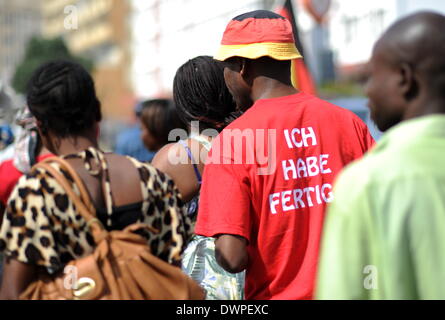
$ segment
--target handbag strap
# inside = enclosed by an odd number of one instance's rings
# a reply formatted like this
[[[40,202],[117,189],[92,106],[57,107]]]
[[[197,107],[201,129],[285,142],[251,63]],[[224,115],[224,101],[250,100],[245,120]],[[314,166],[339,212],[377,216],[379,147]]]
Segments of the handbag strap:
[[[101,150],[91,147],[80,153],[67,155],[66,155],[61,158],[62,160],[71,159],[81,159],[84,163],[85,168],[90,175],[100,178],[101,181],[102,191],[106,207],[107,216],[106,221],[106,225],[111,228],[112,224],[113,204],[113,196],[111,188],[110,179],[110,175],[108,165],[104,154]]]
[[[102,224],[95,215],[95,208],[91,201],[87,191],[82,181],[70,164],[66,161],[58,157],[50,157],[35,165],[34,168],[41,168],[50,173],[54,178],[63,188],[71,200],[81,216],[85,219],[95,241],[97,243],[108,233]],[[67,171],[80,191],[81,197],[76,194],[67,179],[53,167],[49,164],[54,162],[58,163],[63,170]]]
[[[110,181],[110,174],[107,162],[103,153],[97,149],[93,149],[97,155],[98,160],[100,161],[101,172],[102,188],[103,195],[104,195],[107,212],[107,225],[109,226],[113,225],[111,219],[113,211],[113,198]]]

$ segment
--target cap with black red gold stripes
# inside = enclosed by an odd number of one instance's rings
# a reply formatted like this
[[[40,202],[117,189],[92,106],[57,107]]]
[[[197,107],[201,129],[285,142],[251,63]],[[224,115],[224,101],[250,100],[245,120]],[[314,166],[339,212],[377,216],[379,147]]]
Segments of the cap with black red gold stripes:
[[[277,60],[288,60],[302,58],[295,44],[291,23],[282,16],[270,11],[264,10],[258,10],[246,13],[233,18],[227,26],[222,39],[220,48],[213,59],[223,61],[231,57],[242,57],[250,59],[256,59],[264,56],[268,56]]]

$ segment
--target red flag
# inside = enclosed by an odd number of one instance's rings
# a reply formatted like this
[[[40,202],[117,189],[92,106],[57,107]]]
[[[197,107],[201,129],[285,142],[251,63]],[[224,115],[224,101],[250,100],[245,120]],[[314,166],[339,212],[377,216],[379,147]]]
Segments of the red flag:
[[[316,94],[316,87],[313,81],[310,73],[305,64],[304,59],[294,59],[292,61],[291,74],[292,84],[301,91],[310,94]],[[292,0],[285,0],[282,6],[275,10],[275,12],[283,16],[290,21],[292,25],[295,41],[296,46],[304,58],[304,52],[303,47],[300,40],[299,35],[298,29],[293,9]]]

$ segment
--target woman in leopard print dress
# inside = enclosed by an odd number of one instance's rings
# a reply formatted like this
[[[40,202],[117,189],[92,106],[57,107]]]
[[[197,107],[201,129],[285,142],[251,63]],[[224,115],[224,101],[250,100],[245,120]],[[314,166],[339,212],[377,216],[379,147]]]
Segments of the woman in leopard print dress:
[[[35,71],[28,85],[27,103],[37,122],[39,132],[45,145],[52,153],[65,159],[76,171],[83,181],[97,212],[97,217],[108,230],[119,230],[137,222],[148,224],[159,232],[144,232],[152,253],[167,262],[179,266],[181,261],[181,256],[190,235],[191,229],[185,214],[179,193],[172,180],[152,166],[127,157],[100,151],[97,140],[99,124],[101,118],[100,103],[97,99],[92,78],[80,65],[64,61],[53,61],[42,66]],[[81,258],[93,252],[94,242],[84,219],[77,212],[72,202],[58,183],[48,172],[38,168],[20,179],[9,199],[0,232],[0,250],[6,253],[0,299],[17,299],[20,295],[35,278],[36,273],[41,269],[51,274],[59,273],[70,260]],[[50,164],[72,182],[69,176],[55,163]],[[73,182],[73,190],[79,191]]]

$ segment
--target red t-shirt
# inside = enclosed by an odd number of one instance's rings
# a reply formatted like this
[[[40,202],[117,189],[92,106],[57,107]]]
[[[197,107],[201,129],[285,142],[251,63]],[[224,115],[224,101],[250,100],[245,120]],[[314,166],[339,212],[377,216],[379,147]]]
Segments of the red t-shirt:
[[[20,178],[24,174],[18,170],[14,165],[12,159],[4,161],[0,165],[0,182],[1,180],[0,189],[0,202],[6,207],[8,199],[15,186]],[[50,154],[45,154],[47,155],[42,155],[37,157],[38,162],[43,160],[52,156],[54,156]]]
[[[204,172],[196,230],[197,234],[211,237],[220,234],[230,234],[242,236],[248,240],[249,263],[246,270],[245,299],[312,299],[319,249],[319,243],[326,204],[333,200],[332,186],[335,177],[346,164],[362,156],[374,143],[366,125],[354,113],[307,94],[299,93],[290,96],[259,100],[242,116],[226,128],[214,141]]]

